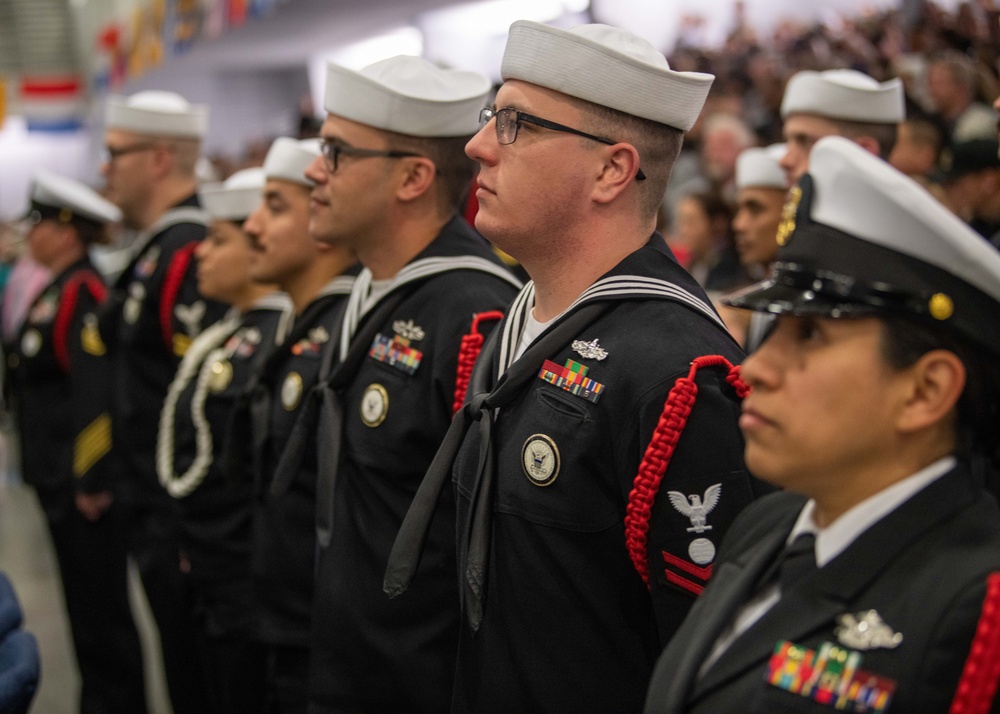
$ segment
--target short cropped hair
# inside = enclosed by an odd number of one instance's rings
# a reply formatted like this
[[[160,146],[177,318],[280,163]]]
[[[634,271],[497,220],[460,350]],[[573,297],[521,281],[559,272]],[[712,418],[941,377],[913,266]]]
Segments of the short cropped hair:
[[[383,130],[381,132],[387,137],[388,147],[392,150],[412,152],[428,158],[435,164],[437,174],[435,184],[439,210],[442,216],[448,216],[459,210],[467,197],[475,175],[476,163],[465,154],[465,146],[472,136],[438,138],[434,137],[419,137]]]
[[[652,218],[656,216],[664,195],[675,162],[682,146],[684,134],[682,130],[651,120],[642,118],[584,100],[571,97],[571,101],[583,114],[586,125],[583,130],[595,135],[632,144],[638,152],[642,171],[647,179],[639,183],[639,193],[644,217]]]
[[[887,160],[896,142],[898,133],[898,125],[894,123],[888,123],[862,122],[827,118],[834,123],[843,137],[853,140],[866,136],[874,138],[879,147],[879,155],[883,160]]]

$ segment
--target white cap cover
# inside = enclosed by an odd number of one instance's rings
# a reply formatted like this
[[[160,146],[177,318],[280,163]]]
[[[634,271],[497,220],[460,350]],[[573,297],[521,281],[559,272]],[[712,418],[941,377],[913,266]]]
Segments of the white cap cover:
[[[121,212],[119,208],[99,195],[96,191],[79,182],[43,169],[38,171],[32,183],[30,198],[34,210],[45,209],[60,212],[60,217],[68,221],[74,216],[98,223],[112,223],[121,220]]]
[[[737,159],[735,175],[735,182],[738,189],[751,187],[780,189],[784,191],[787,187],[786,175],[779,163],[786,150],[786,144],[774,144],[767,147],[752,147],[741,152]]]
[[[171,92],[155,90],[150,90],[137,93],[128,97],[113,95],[108,97],[106,105],[105,122],[106,128],[123,130],[146,135],[202,139],[208,131],[208,108],[203,105],[192,105],[181,95]]]
[[[236,171],[223,183],[209,184],[203,185],[199,190],[199,198],[202,206],[213,219],[222,220],[244,220],[260,205],[265,182],[264,169],[257,167]]]
[[[441,68],[422,58],[401,55],[377,62],[357,71],[332,63],[328,65],[325,99],[325,107],[328,112],[375,128],[417,137],[451,137],[470,136],[479,130],[479,114],[491,89],[489,80],[478,73]]]
[[[502,80],[521,80],[629,114],[658,122],[686,131],[695,123],[714,79],[712,74],[672,71],[664,56],[645,40],[619,28],[598,24],[582,25],[566,30],[520,19],[511,25],[501,68]]]
[[[279,179],[310,186],[315,184],[305,176],[305,170],[320,154],[320,143],[318,139],[297,140],[287,137],[278,137],[272,144],[266,156],[263,167],[266,179]]]
[[[837,69],[819,72],[810,70],[798,72],[790,78],[786,86],[781,108],[781,116],[785,118],[794,113],[812,114],[832,119],[863,122],[894,124],[903,120],[905,116],[905,101],[903,83],[898,77],[882,83],[867,75],[854,70]]]

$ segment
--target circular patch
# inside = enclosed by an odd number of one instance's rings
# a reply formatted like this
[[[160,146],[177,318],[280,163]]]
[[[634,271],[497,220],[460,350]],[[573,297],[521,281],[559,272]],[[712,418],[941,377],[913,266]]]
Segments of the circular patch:
[[[535,434],[527,439],[522,450],[522,465],[525,474],[532,483],[538,486],[547,486],[553,483],[558,476],[560,465],[560,457],[558,449],[554,441],[548,436],[541,434]]]
[[[360,415],[365,425],[373,428],[378,426],[386,419],[389,403],[389,398],[386,390],[381,384],[373,383],[367,387],[361,400],[360,409]]]
[[[281,388],[281,401],[283,408],[287,411],[294,411],[300,403],[303,390],[303,384],[301,376],[296,372],[290,372],[286,377]]]
[[[211,366],[208,381],[208,386],[210,391],[215,394],[222,393],[228,387],[232,380],[233,374],[233,368],[231,362],[227,360],[221,359],[214,362]]]
[[[29,329],[23,334],[21,345],[21,351],[24,356],[31,357],[37,355],[42,345],[42,336],[36,329]]]
[[[688,549],[689,556],[693,562],[699,565],[706,565],[714,560],[716,553],[716,549],[712,541],[705,538],[698,538],[691,542]]]

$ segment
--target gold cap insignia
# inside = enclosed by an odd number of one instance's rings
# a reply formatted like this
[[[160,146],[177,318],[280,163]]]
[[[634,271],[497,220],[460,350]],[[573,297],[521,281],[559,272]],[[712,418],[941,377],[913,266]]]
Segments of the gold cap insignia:
[[[796,226],[795,219],[799,204],[802,197],[802,191],[799,186],[795,186],[790,190],[788,198],[783,206],[781,219],[776,236],[776,240],[780,247],[787,244]]]
[[[943,293],[936,293],[929,300],[928,306],[931,316],[938,320],[946,320],[951,317],[954,312],[954,304],[950,297]]]

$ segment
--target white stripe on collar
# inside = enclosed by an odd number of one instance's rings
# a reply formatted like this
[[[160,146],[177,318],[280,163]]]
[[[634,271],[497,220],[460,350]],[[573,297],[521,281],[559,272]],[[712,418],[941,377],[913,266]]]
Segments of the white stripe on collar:
[[[626,299],[641,296],[661,297],[690,306],[715,322],[728,332],[723,323],[713,308],[700,298],[674,283],[661,279],[630,275],[621,275],[600,279],[587,289],[565,310],[549,324],[553,326],[577,307],[588,302],[618,298]],[[532,281],[525,285],[510,307],[501,338],[497,379],[501,376],[515,360],[522,333],[534,303],[534,286]]]
[[[369,296],[372,279],[371,271],[366,268],[362,270],[355,282],[349,298],[347,309],[342,325],[339,349],[339,358],[341,362],[345,360],[349,349],[351,340],[363,318],[386,297],[398,288],[406,284],[438,274],[459,270],[474,270],[487,273],[520,287],[520,282],[506,269],[486,259],[473,256],[462,256],[426,258],[409,263],[390,282],[388,288],[372,301]]]
[[[210,215],[201,208],[194,206],[182,206],[172,208],[162,215],[150,226],[146,230],[139,232],[128,249],[129,259],[126,266],[134,260],[144,251],[154,237],[171,226],[182,223],[192,223],[201,225],[207,228],[210,223]]]

